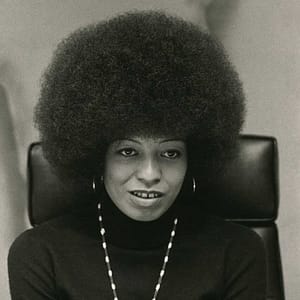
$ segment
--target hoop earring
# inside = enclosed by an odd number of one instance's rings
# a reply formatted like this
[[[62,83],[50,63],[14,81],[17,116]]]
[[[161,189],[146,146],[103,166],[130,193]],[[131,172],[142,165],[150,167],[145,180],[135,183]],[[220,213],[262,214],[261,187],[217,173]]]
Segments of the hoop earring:
[[[194,194],[196,191],[196,181],[194,177],[192,179],[192,190]]]
[[[94,194],[96,191],[96,182],[95,177],[93,177],[92,183],[92,187]],[[103,174],[100,178],[101,183],[103,183],[104,179]]]
[[[94,194],[96,192],[96,188],[95,177],[93,177],[92,183],[92,187]]]

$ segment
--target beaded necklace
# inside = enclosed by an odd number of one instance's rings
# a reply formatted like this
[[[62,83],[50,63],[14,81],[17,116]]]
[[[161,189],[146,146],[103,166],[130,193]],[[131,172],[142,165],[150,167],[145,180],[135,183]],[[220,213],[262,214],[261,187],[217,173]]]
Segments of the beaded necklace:
[[[107,248],[107,245],[105,237],[105,230],[103,224],[103,220],[101,212],[101,205],[102,204],[98,203],[98,218],[100,227],[100,231],[102,243],[102,249],[103,247],[105,257],[104,257],[106,265],[112,291],[113,295],[113,300],[118,300],[117,291],[116,285],[113,276],[113,272],[111,267],[110,260]],[[169,259],[170,250],[171,250],[173,244],[173,240],[175,236],[176,228],[177,222],[178,224],[178,220],[176,217],[174,220],[173,227],[170,234],[170,237],[167,249],[164,258],[162,266],[157,283],[155,287],[154,293],[152,299],[152,300],[156,300],[162,283],[163,278],[165,274],[166,268],[167,263]]]

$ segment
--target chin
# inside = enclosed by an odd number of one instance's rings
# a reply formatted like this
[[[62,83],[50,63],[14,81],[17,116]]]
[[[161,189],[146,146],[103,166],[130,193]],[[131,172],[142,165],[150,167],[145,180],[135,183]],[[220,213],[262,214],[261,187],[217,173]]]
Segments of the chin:
[[[166,211],[161,211],[155,212],[151,211],[151,212],[140,211],[132,214],[127,214],[129,217],[137,221],[147,222],[154,221],[161,217],[165,212]]]

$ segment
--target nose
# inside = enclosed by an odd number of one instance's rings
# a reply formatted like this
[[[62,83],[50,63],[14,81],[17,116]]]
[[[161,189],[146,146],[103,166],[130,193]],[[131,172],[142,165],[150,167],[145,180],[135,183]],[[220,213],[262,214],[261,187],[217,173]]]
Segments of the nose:
[[[148,188],[158,183],[161,179],[161,168],[159,162],[154,158],[148,158],[146,159],[145,159],[141,162],[137,171],[137,177],[139,181],[140,181]]]

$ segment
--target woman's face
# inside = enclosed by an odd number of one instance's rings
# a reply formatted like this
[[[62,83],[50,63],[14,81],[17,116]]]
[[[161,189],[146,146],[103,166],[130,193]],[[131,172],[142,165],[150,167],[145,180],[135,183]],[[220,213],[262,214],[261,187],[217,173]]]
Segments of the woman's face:
[[[107,191],[112,200],[119,209],[126,215],[134,220],[145,221],[151,221],[157,219],[166,212],[175,200],[181,188],[185,175],[187,167],[187,152],[185,142],[177,139],[167,138],[131,137],[113,142],[108,149],[105,160],[104,183]]]

